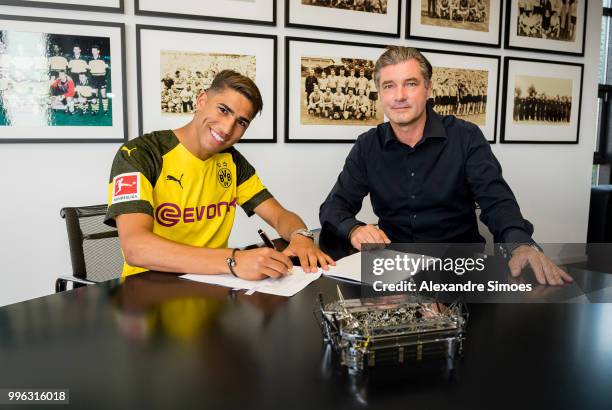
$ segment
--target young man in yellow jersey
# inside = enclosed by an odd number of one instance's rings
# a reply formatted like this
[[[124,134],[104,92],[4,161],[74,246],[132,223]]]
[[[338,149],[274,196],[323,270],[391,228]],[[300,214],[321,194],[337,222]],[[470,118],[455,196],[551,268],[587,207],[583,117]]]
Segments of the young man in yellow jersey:
[[[230,70],[224,70],[215,77],[209,89],[198,94],[194,118],[183,127],[174,130],[158,131],[140,136],[121,147],[114,159],[109,184],[109,206],[105,222],[118,228],[121,245],[125,259],[123,275],[129,275],[147,270],[204,274],[231,273],[241,278],[254,280],[284,275],[293,266],[289,256],[297,256],[305,272],[315,272],[318,263],[325,269],[334,261],[314,244],[311,233],[297,215],[283,208],[266,189],[249,163],[233,146],[242,136],[257,113],[261,111],[263,104],[259,89],[249,78]],[[238,204],[249,216],[256,213],[274,228],[290,244],[282,253],[270,248],[247,250],[228,249],[227,244]]]

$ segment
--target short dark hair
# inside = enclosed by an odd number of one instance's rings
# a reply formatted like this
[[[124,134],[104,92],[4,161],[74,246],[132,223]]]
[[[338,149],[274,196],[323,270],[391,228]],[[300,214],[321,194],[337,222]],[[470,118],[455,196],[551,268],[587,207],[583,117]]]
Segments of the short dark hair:
[[[374,79],[377,86],[380,86],[380,70],[386,66],[399,64],[412,59],[416,60],[419,65],[421,73],[427,85],[428,85],[432,77],[433,70],[429,61],[422,55],[418,49],[409,47],[399,46],[388,46],[386,51],[380,56],[375,65],[374,75]]]
[[[229,88],[241,94],[245,97],[252,103],[254,110],[254,114],[260,113],[263,108],[263,101],[259,90],[257,86],[250,78],[232,70],[223,70],[216,75],[207,91],[222,91]]]

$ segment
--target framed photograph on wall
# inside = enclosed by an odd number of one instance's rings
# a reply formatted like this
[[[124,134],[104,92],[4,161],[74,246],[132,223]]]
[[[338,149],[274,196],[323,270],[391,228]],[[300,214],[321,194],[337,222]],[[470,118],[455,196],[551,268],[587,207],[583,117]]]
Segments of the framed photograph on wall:
[[[163,17],[194,19],[248,24],[267,25],[276,26],[276,0],[220,0],[210,1],[188,0],[175,0],[171,1],[163,0],[135,0],[135,14],[140,15]]]
[[[377,45],[286,37],[286,63],[285,142],[319,143],[326,142],[354,142],[359,135],[385,121],[383,112],[378,101],[378,94],[372,77],[375,62],[385,49],[384,45]]]
[[[264,103],[262,112],[254,118],[240,142],[276,142],[276,88],[277,36],[153,26],[136,25],[137,43],[138,89],[139,100],[138,119],[140,134],[157,130],[177,128],[187,123],[193,115],[197,95],[208,88],[217,73],[225,69],[232,69],[251,78],[257,85],[261,93]]]
[[[505,48],[568,55],[584,56],[584,48],[586,29],[587,0],[543,0],[535,3],[527,1],[513,0],[507,0]]]
[[[114,142],[127,141],[127,132],[125,64],[125,29],[122,23],[107,23],[78,20],[67,20],[0,15],[0,142]]]
[[[345,32],[349,33],[366,34],[390,37],[400,37],[401,0],[340,1],[318,0],[285,0],[285,25],[288,27]]]
[[[406,38],[411,39],[491,47],[501,47],[502,0],[474,0],[470,1],[434,0],[412,0],[407,7],[406,30]]]
[[[501,60],[499,56],[433,51],[422,49],[423,55],[429,60],[433,67],[432,80],[432,94],[429,102],[435,111],[441,115],[452,115],[478,125],[488,141],[492,143],[496,142],[497,116],[497,105],[500,73],[499,69]]]
[[[583,64],[506,57],[504,61],[504,82],[502,110],[503,123],[501,129],[501,143],[537,143],[578,144],[579,135],[583,69]]]
[[[62,1],[52,0],[0,0],[0,5],[27,7],[62,9],[72,10],[101,12],[124,13],[124,0],[66,0]]]

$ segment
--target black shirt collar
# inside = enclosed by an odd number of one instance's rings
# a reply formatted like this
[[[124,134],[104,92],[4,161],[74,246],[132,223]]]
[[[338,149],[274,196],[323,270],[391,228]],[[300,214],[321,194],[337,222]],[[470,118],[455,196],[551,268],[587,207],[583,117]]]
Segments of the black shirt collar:
[[[442,117],[434,111],[428,102],[426,106],[426,123],[424,128],[423,137],[416,145],[419,145],[429,138],[441,138],[446,139],[447,137],[446,131],[442,121]],[[393,141],[399,143],[389,122],[385,123],[386,129],[384,132],[384,145],[386,146]]]

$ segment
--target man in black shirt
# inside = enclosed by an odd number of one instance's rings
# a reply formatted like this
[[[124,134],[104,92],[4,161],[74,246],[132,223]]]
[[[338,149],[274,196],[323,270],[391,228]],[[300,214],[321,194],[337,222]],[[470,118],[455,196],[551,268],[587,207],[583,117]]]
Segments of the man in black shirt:
[[[310,67],[312,68],[309,68],[309,73],[305,80],[306,103],[306,107],[308,105],[309,101],[310,95],[314,90],[315,85],[318,85],[318,80],[316,76],[315,75],[314,68]]]
[[[478,231],[475,213],[477,201],[481,209],[481,219],[489,228],[497,242],[506,244],[506,250],[512,254],[509,264],[512,274],[517,277],[527,264],[531,266],[539,283],[559,284],[573,280],[538,249],[532,239],[533,225],[523,218],[513,193],[503,178],[500,165],[479,128],[475,125],[452,116],[440,116],[426,104],[432,90],[431,76],[433,67],[417,49],[403,47],[390,47],[377,61],[374,76],[383,110],[389,121],[359,136],[350,153],[335,185],[320,209],[321,226],[347,239],[359,250],[363,243],[411,242],[475,243],[484,242]],[[363,199],[369,192],[374,210],[379,219],[378,227],[360,222],[355,217],[361,208]]]

